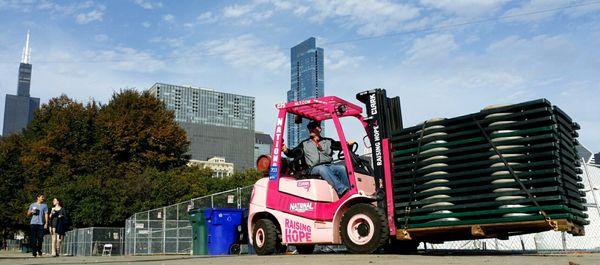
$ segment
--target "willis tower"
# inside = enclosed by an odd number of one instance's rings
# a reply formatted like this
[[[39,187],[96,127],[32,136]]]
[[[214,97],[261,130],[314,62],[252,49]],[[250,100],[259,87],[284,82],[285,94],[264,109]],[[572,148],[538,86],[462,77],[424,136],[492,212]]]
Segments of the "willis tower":
[[[33,119],[35,110],[39,108],[40,99],[36,98],[30,97],[30,89],[32,66],[30,63],[30,35],[28,30],[25,46],[23,50],[21,63],[20,63],[18,75],[18,80],[17,95],[6,94],[3,129],[2,135],[7,136],[14,133],[20,133],[29,123]]]

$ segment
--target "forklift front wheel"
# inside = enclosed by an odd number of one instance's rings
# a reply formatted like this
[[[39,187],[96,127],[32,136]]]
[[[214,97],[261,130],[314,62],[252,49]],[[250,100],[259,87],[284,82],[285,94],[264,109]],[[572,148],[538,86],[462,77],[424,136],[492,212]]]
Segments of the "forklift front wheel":
[[[275,254],[279,252],[278,246],[282,244],[279,242],[280,238],[278,229],[272,221],[268,219],[260,219],[254,224],[253,235],[253,244],[257,254],[260,255],[270,255]]]
[[[386,243],[389,237],[387,221],[382,211],[370,204],[361,203],[351,206],[342,218],[340,228],[341,237],[344,244],[351,253],[368,254],[375,252],[379,248]]]

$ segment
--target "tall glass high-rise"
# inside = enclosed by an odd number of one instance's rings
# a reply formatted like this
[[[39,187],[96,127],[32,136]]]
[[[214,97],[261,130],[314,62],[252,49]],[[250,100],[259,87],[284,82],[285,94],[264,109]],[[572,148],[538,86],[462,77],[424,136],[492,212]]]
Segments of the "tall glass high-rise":
[[[291,88],[287,93],[287,102],[302,100],[324,96],[324,54],[323,49],[316,46],[316,39],[312,37],[291,48]],[[287,141],[286,145],[290,147],[295,147],[300,142],[308,138],[309,133],[306,127],[310,120],[303,119],[302,124],[296,124],[293,115],[288,115],[287,120]]]

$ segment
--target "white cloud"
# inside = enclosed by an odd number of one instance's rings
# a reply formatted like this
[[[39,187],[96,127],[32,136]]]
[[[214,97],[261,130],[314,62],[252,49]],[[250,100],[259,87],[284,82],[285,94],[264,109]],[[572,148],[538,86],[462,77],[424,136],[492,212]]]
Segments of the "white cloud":
[[[223,10],[223,16],[227,18],[237,18],[242,16],[250,12],[254,9],[254,6],[249,4],[245,5],[234,4],[236,5],[226,6]]]
[[[73,17],[78,24],[86,24],[95,21],[102,21],[106,7],[104,5],[93,3],[95,2],[90,0],[84,1],[75,1],[71,3],[64,3],[64,1],[38,0],[0,0],[0,10],[4,9],[27,13],[35,11],[45,12],[44,16],[49,16],[53,18]]]
[[[421,0],[421,4],[425,6],[435,8],[443,11],[449,13],[455,14],[461,16],[476,16],[493,13],[497,11],[505,4],[510,0]]]
[[[94,6],[94,1],[89,1],[77,2],[69,4],[62,5],[55,2],[50,1],[46,0],[43,0],[36,4],[38,5],[35,7],[40,10],[45,10],[49,11],[54,14],[66,15],[70,15],[81,10],[90,8]],[[24,3],[27,1],[23,2]]]
[[[200,24],[208,24],[213,23],[217,21],[217,19],[213,14],[212,12],[208,11],[199,15],[196,19],[196,21]]]
[[[288,58],[282,53],[278,47],[267,45],[251,34],[247,34],[234,38],[230,39],[214,40],[201,43],[199,48],[212,56],[218,56],[231,65],[238,68],[248,68],[252,69],[257,67],[269,70],[280,70],[287,67]]]
[[[256,22],[264,21],[270,18],[275,14],[274,10],[265,4],[273,4],[268,0],[259,0],[251,3],[242,5],[236,4],[224,7],[222,11],[222,17],[225,19],[231,19],[235,23],[239,25],[246,26],[250,25]],[[288,8],[284,5],[279,8],[275,8],[275,9]],[[278,3],[284,3],[282,2],[275,2]]]
[[[81,13],[76,16],[76,22],[79,24],[86,24],[95,21],[102,21],[104,13],[105,7],[103,6],[97,6],[99,7],[95,9],[86,13]]]
[[[539,62],[547,62],[551,60],[558,64],[565,64],[577,60],[573,55],[576,53],[575,48],[569,40],[567,36],[561,35],[539,35],[528,37],[530,38],[513,35],[494,42],[489,45],[486,51],[490,54],[500,54],[507,55],[504,60],[510,60],[519,63],[526,63],[531,66],[539,64]]]
[[[335,71],[335,70],[351,68],[358,66],[363,59],[364,61],[364,56],[354,56],[347,54],[344,50],[338,49],[328,49],[325,53],[324,63],[325,65],[325,69]]]
[[[600,5],[596,3],[593,3],[589,5],[583,5],[571,8],[564,10],[564,13],[568,15],[568,16],[572,18],[576,18],[582,16],[595,13],[600,12]]]
[[[141,7],[145,9],[153,9],[160,8],[163,6],[162,2],[147,0],[134,0],[134,3]]]
[[[175,16],[171,14],[165,14],[167,15],[163,15],[162,19],[164,19],[162,20],[169,23],[173,23],[175,19]]]
[[[307,6],[298,6],[294,9],[293,13],[298,16],[301,16],[308,12],[308,10],[311,8]]]
[[[142,22],[141,25],[145,28],[149,28],[151,25],[149,22],[145,21],[146,22]]]
[[[576,0],[531,0],[527,2],[523,1],[522,4],[515,8],[510,9],[502,16],[517,16],[506,19],[507,21],[516,22],[532,22],[545,20],[550,18],[561,12],[562,10],[556,8],[565,7]],[[545,12],[535,13],[539,11],[547,11]],[[518,16],[523,14],[527,14],[528,15]],[[530,13],[534,13],[536,14],[528,14]]]
[[[166,65],[165,62],[157,58],[152,54],[148,52],[142,51],[129,47],[120,46],[109,50],[87,51],[83,53],[83,57],[91,61],[108,64],[109,68],[114,70],[143,73],[153,73],[160,70],[164,70]]]
[[[322,22],[330,19],[346,28],[356,28],[358,34],[368,36],[376,36],[385,34],[391,32],[399,31],[404,23],[418,17],[420,12],[418,7],[408,4],[401,4],[385,0],[316,0],[312,9],[316,15],[312,16],[313,21]]]
[[[458,44],[456,43],[453,35],[449,34],[430,34],[414,41],[411,48],[407,51],[408,58],[407,63],[427,64],[432,63],[434,64],[440,61],[446,60],[451,53],[459,48]]]
[[[180,38],[173,38],[159,37],[155,37],[150,40],[150,42],[155,43],[162,43],[174,48],[182,47],[184,43],[183,38],[179,37]]]
[[[269,18],[273,15],[273,11],[271,10],[265,10],[267,11],[258,12],[253,14],[252,18],[256,21],[260,21],[265,20]]]

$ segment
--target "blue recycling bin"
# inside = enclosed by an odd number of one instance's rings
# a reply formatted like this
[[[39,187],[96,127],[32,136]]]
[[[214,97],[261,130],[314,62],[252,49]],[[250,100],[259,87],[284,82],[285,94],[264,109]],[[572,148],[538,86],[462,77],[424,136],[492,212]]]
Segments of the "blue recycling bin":
[[[240,232],[245,209],[212,208],[204,210],[208,233],[207,239],[208,243],[208,255],[226,255],[231,254],[230,251],[231,247],[235,244],[239,244]]]

